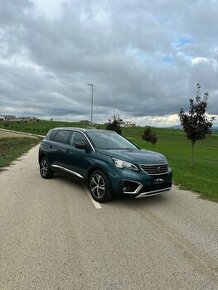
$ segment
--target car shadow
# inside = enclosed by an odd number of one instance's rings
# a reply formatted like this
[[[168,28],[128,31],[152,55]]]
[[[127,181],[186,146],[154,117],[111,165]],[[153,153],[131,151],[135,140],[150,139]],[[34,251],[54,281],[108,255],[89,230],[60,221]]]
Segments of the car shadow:
[[[148,197],[139,198],[135,198],[126,196],[119,195],[113,196],[113,199],[108,203],[104,205],[108,206],[117,206],[121,209],[125,207],[129,207],[146,208],[156,207],[157,205],[160,206],[164,206],[170,202],[170,197],[169,195],[170,191],[168,192],[164,192],[160,194]]]
[[[108,202],[102,204],[103,207],[118,206],[119,208],[126,207],[136,207],[134,206],[141,207],[150,207],[162,204],[163,205],[164,205],[170,201],[170,199],[169,194],[172,191],[168,192],[164,192],[160,194],[148,197],[139,198],[135,198],[130,196],[118,195],[113,195],[112,199]],[[84,187],[87,191],[89,191],[88,187],[85,181],[81,181],[81,179],[74,177],[73,179],[72,176],[67,174],[54,174],[54,179],[64,183],[68,183],[72,188],[75,187],[84,191]]]

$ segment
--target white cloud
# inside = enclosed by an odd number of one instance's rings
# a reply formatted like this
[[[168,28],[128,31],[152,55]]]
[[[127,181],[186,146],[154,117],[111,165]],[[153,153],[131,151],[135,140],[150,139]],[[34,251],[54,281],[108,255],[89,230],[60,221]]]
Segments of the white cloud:
[[[140,117],[132,119],[137,123],[135,124],[137,124],[141,126],[145,126],[162,127],[169,127],[174,126],[179,124],[179,119],[177,114],[171,114],[173,115],[157,116],[152,116]]]
[[[90,119],[90,91],[86,83],[94,83],[94,120],[104,122],[112,116],[114,108],[119,110],[123,118],[134,119],[141,124],[151,122],[158,126],[176,123],[179,109],[187,106],[189,97],[195,95],[195,85],[200,82],[203,91],[209,91],[209,113],[217,115],[218,111],[218,87],[216,27],[218,26],[218,2],[211,0],[192,1],[184,0],[159,0],[154,2],[135,0],[108,1],[104,0],[79,0],[69,1],[65,0],[33,1],[28,0],[12,1],[2,0],[0,14],[0,114],[9,113],[12,109],[20,115],[36,112],[38,116],[56,119],[69,119],[73,120]]]
[[[34,0],[34,2],[35,10],[34,8],[35,15],[40,16],[44,16],[49,19],[53,19],[61,16],[62,10],[61,5],[62,1],[60,0],[45,0],[47,1],[39,0]]]
[[[203,57],[196,57],[191,60],[192,65],[204,63],[208,63],[211,61],[207,58]]]

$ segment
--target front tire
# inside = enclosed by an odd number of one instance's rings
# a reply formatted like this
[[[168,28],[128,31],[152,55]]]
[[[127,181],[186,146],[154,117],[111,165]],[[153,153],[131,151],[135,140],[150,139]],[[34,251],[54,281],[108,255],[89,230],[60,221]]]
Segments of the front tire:
[[[95,170],[91,175],[89,179],[89,189],[92,196],[95,201],[102,203],[109,201],[111,199],[111,195],[110,188],[108,180],[106,176],[102,171],[98,170]]]
[[[44,158],[41,158],[40,163],[40,174],[42,178],[47,179],[52,178],[53,176],[53,172],[50,168],[48,160],[46,157],[42,157]]]

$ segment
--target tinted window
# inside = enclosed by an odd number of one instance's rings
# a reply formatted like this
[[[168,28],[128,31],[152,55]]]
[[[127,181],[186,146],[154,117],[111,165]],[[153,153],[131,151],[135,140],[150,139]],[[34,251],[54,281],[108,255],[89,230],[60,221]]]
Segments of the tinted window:
[[[71,132],[66,130],[61,130],[59,131],[58,131],[54,138],[54,141],[63,143],[67,143],[69,136]]]
[[[78,132],[74,132],[71,138],[71,142],[70,143],[74,145],[77,143],[87,143],[88,145],[88,142],[86,138],[82,133]]]
[[[52,130],[50,131],[49,131],[46,137],[47,138],[45,139],[54,140],[54,138],[57,132],[57,130]]]
[[[88,134],[90,138],[94,144],[96,148],[101,149],[135,149],[138,148],[126,139],[118,134],[109,132],[108,133],[100,132],[89,132]]]

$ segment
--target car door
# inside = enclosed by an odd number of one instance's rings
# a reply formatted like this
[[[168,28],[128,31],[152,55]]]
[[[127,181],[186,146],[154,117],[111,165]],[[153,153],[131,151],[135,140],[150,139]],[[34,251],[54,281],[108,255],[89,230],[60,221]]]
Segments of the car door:
[[[71,131],[69,130],[59,130],[56,134],[52,143],[53,159],[52,165],[53,167],[62,168],[62,167],[65,168],[67,162],[68,154],[69,147],[68,140],[71,134]]]
[[[80,177],[85,177],[86,173],[92,162],[92,157],[93,151],[90,145],[86,136],[82,133],[77,131],[73,131],[72,134],[69,139],[69,146],[67,162],[67,167],[76,175]],[[82,146],[80,146],[84,148],[81,148],[75,147],[79,144],[83,145],[86,144],[86,149]]]

